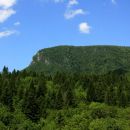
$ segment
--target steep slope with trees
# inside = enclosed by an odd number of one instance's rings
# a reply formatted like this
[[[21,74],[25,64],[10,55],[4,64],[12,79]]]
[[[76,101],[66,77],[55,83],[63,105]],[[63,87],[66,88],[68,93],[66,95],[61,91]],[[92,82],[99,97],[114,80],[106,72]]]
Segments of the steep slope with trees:
[[[31,64],[27,69],[27,70],[39,72],[43,72],[51,74],[57,72],[57,71],[64,72],[75,72],[82,73],[86,72],[90,74],[96,73],[97,74],[102,74],[121,68],[125,69],[129,71],[130,69],[130,47],[109,46],[85,46],[81,47],[69,46],[57,46],[59,47],[54,47],[41,50],[34,56]]]

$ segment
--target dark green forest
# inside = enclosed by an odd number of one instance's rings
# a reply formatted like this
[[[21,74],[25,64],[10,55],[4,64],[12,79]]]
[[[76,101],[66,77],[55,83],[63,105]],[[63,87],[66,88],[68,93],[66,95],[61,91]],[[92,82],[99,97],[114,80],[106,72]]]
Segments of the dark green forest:
[[[32,60],[32,63],[26,69],[30,71],[41,72],[41,71],[47,74],[53,74],[57,72],[58,71],[62,72],[75,73],[82,73],[86,72],[90,74],[104,74],[110,72],[108,71],[113,71],[118,69],[121,68],[125,69],[129,71],[130,71],[130,47],[114,46],[58,46],[56,47],[55,47],[43,49],[37,52],[34,56]]]
[[[21,71],[15,71],[9,72],[8,68],[4,67],[2,72],[0,74],[0,130],[130,130],[130,77],[124,69],[118,69],[114,71],[109,71],[108,73],[100,75],[84,73],[85,74],[74,73],[70,73],[58,72],[53,75],[46,75],[43,73],[29,72],[25,70]]]

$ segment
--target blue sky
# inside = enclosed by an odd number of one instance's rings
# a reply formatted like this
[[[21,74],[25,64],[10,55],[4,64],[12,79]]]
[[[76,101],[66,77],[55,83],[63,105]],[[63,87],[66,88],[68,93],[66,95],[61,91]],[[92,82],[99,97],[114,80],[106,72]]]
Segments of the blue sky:
[[[130,0],[0,0],[0,71],[4,65],[8,66],[10,70],[15,68],[20,70],[28,66],[31,61],[33,55],[40,49],[53,46],[62,45],[80,45],[84,46],[89,45],[113,45],[130,46]]]

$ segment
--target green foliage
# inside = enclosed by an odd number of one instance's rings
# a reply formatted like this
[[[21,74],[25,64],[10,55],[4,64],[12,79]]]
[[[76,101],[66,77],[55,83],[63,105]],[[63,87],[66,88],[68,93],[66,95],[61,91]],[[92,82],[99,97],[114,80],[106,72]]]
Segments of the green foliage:
[[[82,47],[68,46],[59,46],[57,47],[49,48],[41,50],[33,57],[33,60],[31,64],[31,65],[26,69],[30,71],[43,72],[51,74],[55,73],[58,71],[62,72],[66,72],[71,73],[69,72],[76,73],[74,72],[81,73],[79,72],[83,73],[86,72],[90,74],[94,73],[97,74],[102,74],[121,68],[123,68],[129,71],[130,63],[130,59],[127,57],[130,57],[130,48],[128,47],[108,46],[86,46]]]
[[[124,120],[118,120],[111,118],[107,118],[105,119],[97,119],[91,122],[89,126],[89,130],[128,130],[129,129],[129,125],[128,122],[127,122]]]
[[[32,80],[29,87],[29,90],[26,92],[23,105],[23,110],[27,117],[31,119],[33,121],[35,121],[39,120],[39,107],[40,103],[39,106],[36,99],[36,92],[35,88],[34,83]]]
[[[76,74],[58,73],[52,76],[37,73],[24,71],[18,72],[14,70],[12,73],[8,72],[8,68],[4,67],[3,71],[0,75],[0,130],[63,130],[130,130],[130,83],[129,76],[120,69],[103,75]]]
[[[7,130],[7,128],[4,124],[4,123],[0,121],[0,129],[3,130]]]

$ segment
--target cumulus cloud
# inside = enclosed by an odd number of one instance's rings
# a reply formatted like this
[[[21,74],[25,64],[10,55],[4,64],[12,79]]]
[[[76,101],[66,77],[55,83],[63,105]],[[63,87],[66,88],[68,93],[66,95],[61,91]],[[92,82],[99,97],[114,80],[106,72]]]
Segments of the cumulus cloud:
[[[79,8],[75,9],[73,7],[74,5],[78,5],[79,4],[78,0],[68,0],[68,2],[65,13],[64,14],[65,19],[71,19],[79,15],[84,15],[85,13],[85,11],[81,8],[77,9]]]
[[[14,14],[17,12],[13,9],[13,6],[16,4],[16,0],[0,0],[0,23],[2,24],[4,22],[10,17]],[[0,38],[7,37],[11,35],[16,33],[16,31],[14,30],[8,30],[8,29],[4,31],[0,31]]]
[[[8,30],[0,32],[0,38],[7,37],[11,35],[16,33],[16,31],[14,30]]]
[[[68,4],[68,8],[69,8],[75,5],[78,5],[80,3],[76,0],[69,0]]]
[[[3,23],[5,21],[11,16],[17,12],[11,8],[15,5],[16,1],[17,0],[0,0],[0,23]]]
[[[68,20],[71,19],[75,18],[76,16],[85,15],[86,13],[87,12],[83,10],[85,9],[80,8],[76,8],[78,7],[80,3],[79,4],[79,0],[49,0],[54,2],[57,3],[62,3],[66,2],[67,3],[65,8],[67,9],[65,9],[64,18]],[[83,22],[79,24],[79,29],[80,33],[82,33],[89,34],[90,32],[90,30],[91,28],[87,22]],[[43,1],[45,0],[41,0]],[[74,7],[75,6],[77,7]]]
[[[7,9],[11,7],[16,4],[16,0],[0,0],[0,7],[4,9]]]
[[[89,34],[90,32],[91,27],[89,25],[87,22],[83,22],[79,24],[79,29],[80,33]]]
[[[74,10],[67,10],[64,15],[65,18],[68,19],[74,18],[75,16],[80,15],[84,15],[86,13],[82,10],[84,9],[78,9]]]

